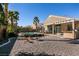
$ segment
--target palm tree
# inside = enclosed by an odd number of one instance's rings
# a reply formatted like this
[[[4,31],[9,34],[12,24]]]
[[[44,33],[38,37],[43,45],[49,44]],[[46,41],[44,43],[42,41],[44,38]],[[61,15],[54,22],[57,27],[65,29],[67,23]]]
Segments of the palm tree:
[[[17,26],[17,22],[19,19],[19,13],[16,11],[9,11],[9,16],[8,16],[11,23],[11,31],[14,31],[14,26],[16,22],[16,28]],[[14,22],[15,22],[15,23],[14,24]]]
[[[19,20],[19,12],[18,11],[14,11],[14,15],[15,25],[16,26],[15,31],[17,31],[17,23],[18,25],[17,21]]]
[[[2,3],[1,5],[3,6],[4,16],[5,16],[4,19],[5,17],[3,24],[3,31],[2,29],[3,34],[2,34],[4,38],[4,40],[7,36],[7,30],[8,18],[8,3]]]
[[[7,34],[6,30],[7,32],[7,23],[8,17],[7,19],[8,13],[8,4],[6,3],[1,3],[0,6],[0,10],[3,10],[1,11],[0,12],[0,21],[1,27],[1,31],[2,35],[1,33],[3,39],[5,39]]]
[[[8,16],[9,20],[11,23],[10,22],[11,28],[10,28],[12,32],[13,30],[13,24],[14,16],[14,12],[13,11],[9,11],[9,15]]]
[[[35,23],[36,29],[37,32],[38,30],[39,19],[36,15],[36,17],[34,17],[33,22],[34,25]]]
[[[5,22],[6,28],[7,26],[8,22],[7,24],[8,20],[8,3],[2,3],[4,9],[5,19],[4,24]]]
[[[5,17],[3,12],[0,12],[0,24],[2,24],[3,26],[4,22]]]

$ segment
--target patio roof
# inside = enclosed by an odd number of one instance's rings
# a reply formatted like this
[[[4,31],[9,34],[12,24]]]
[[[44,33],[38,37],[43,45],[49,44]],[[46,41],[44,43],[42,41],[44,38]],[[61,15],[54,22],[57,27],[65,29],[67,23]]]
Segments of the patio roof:
[[[75,21],[79,21],[79,19],[77,18],[71,18],[60,16],[49,15],[45,22],[44,21],[44,25],[46,25],[57,24],[66,23]]]

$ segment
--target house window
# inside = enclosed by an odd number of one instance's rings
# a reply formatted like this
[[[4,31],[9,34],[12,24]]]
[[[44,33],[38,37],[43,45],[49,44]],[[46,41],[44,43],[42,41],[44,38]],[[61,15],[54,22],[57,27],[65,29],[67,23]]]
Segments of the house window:
[[[72,24],[67,24],[67,31],[72,31]]]

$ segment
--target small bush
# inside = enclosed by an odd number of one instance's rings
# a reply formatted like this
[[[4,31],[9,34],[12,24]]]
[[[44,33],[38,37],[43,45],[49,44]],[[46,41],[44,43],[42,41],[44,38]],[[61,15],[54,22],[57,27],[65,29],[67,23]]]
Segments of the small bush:
[[[8,34],[9,39],[11,37],[18,37],[16,36],[18,35],[13,32],[9,33]]]

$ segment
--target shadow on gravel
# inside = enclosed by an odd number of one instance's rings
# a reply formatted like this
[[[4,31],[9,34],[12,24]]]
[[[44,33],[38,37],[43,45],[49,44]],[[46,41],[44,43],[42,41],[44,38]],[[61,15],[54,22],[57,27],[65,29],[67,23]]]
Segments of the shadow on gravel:
[[[74,40],[72,41],[68,42],[71,44],[79,44],[79,40]]]
[[[51,40],[53,39],[49,40],[50,39],[47,40],[43,39],[45,40],[40,39],[37,41],[59,41],[66,42],[70,42],[74,40],[65,40],[67,39],[63,40]]]
[[[62,55],[57,55],[55,54],[51,55],[44,52],[40,53],[36,53],[30,52],[32,53],[24,52],[20,52],[15,55],[16,56],[60,56]]]
[[[16,41],[17,37],[11,37],[10,41],[11,42],[1,47],[0,48],[0,56],[8,56],[10,53]]]

